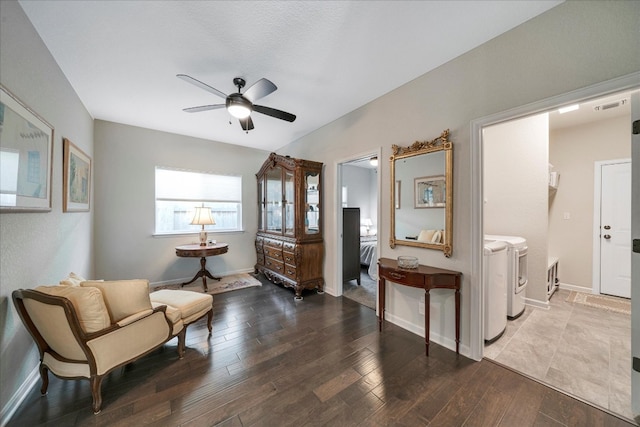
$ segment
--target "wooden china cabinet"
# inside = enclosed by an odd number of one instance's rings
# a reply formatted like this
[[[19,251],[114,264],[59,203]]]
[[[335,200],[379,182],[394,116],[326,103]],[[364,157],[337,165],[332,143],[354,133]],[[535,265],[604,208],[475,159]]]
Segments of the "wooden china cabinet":
[[[257,255],[256,272],[262,272],[270,281],[295,289],[295,300],[302,299],[302,289],[317,289],[319,293],[324,292],[323,265],[324,251],[322,221],[322,163],[293,158],[272,153],[256,175],[258,187],[258,230],[255,243]]]

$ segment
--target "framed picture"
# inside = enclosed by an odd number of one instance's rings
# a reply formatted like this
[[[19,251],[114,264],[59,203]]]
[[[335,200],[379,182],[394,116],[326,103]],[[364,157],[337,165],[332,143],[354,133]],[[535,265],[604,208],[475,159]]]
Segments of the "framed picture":
[[[63,154],[63,212],[85,212],[90,210],[91,166],[91,158],[78,148],[69,140],[65,138],[63,142],[64,147]]]
[[[0,84],[0,212],[46,212],[51,211],[53,142],[54,130],[52,126],[30,109]]]
[[[417,178],[414,179],[415,194],[414,201],[414,208],[442,208],[446,206],[446,198],[445,175],[440,175],[438,176],[433,176]]]
[[[400,209],[401,203],[401,192],[400,194],[401,186],[401,181],[396,179],[395,184],[395,194],[394,192],[395,199],[394,204],[395,202],[395,209]]]

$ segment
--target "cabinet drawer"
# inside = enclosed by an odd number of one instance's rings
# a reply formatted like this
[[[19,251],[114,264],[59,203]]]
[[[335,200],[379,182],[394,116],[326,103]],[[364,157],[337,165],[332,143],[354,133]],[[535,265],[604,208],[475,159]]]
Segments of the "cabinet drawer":
[[[381,266],[379,269],[379,274],[387,280],[398,283],[410,286],[419,287],[423,287],[425,282],[424,281],[424,276],[419,273],[415,272],[406,271],[397,269],[387,268]]]
[[[267,239],[264,240],[265,251],[267,247],[273,248],[280,249],[282,248],[283,242],[282,241]]]
[[[267,257],[266,259],[265,257],[265,266],[270,269],[277,273],[284,274],[284,263]]]
[[[283,252],[283,259],[285,263],[290,264],[296,264],[295,261],[295,257],[293,253],[285,252]]]
[[[295,250],[296,244],[294,243],[284,242],[283,245],[283,250],[285,251],[292,252],[292,254]]]
[[[279,261],[283,261],[283,255],[281,250],[270,247],[264,247],[264,252],[266,257],[269,257]]]
[[[284,267],[284,272],[285,276],[294,280],[297,278],[296,273],[296,269],[295,267],[291,265],[285,264]]]

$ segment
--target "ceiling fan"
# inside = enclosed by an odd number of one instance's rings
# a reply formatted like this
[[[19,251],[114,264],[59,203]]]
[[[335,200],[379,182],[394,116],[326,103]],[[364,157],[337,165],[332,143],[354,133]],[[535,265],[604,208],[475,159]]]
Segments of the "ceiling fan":
[[[233,84],[238,87],[238,92],[227,95],[220,91],[194,78],[184,74],[178,74],[177,77],[211,93],[225,99],[225,104],[217,104],[192,107],[183,109],[183,111],[191,113],[219,109],[225,107],[230,114],[238,119],[243,130],[248,131],[254,129],[253,122],[250,115],[253,111],[283,120],[292,122],[296,119],[296,115],[276,109],[260,105],[254,104],[254,102],[270,94],[276,90],[277,86],[269,80],[265,78],[259,80],[241,94],[241,89],[245,86],[246,82],[243,78],[237,77],[233,79]]]

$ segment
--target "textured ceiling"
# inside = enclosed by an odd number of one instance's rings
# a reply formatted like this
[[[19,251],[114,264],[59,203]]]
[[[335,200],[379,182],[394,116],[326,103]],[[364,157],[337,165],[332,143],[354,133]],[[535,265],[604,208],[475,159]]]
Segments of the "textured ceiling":
[[[93,118],[273,151],[317,129],[545,11],[557,5],[558,1],[184,1],[46,1],[20,0],[21,5],[83,103]],[[224,109],[197,113],[184,113],[182,108],[225,102],[221,98],[176,78],[179,73],[188,74],[227,94],[234,92],[233,77],[246,78],[247,87],[264,77],[276,84],[279,89],[257,103],[296,114],[296,122],[290,123],[254,112],[252,116],[255,129],[246,134]]]

